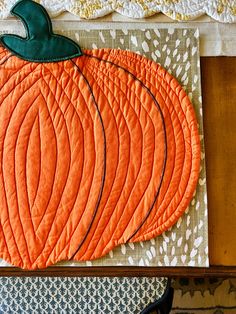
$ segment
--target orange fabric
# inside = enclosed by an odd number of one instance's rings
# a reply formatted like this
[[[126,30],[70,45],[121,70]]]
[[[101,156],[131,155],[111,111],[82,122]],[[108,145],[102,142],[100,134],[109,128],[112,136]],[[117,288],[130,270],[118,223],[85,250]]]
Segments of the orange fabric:
[[[200,146],[197,123],[193,108],[185,92],[175,79],[159,65],[143,57],[131,52],[105,49],[88,51],[82,57],[57,63],[31,63],[10,55],[4,48],[0,48],[0,153],[1,163],[0,178],[1,220],[0,257],[14,265],[27,269],[43,268],[62,260],[91,260],[102,256],[121,243],[149,240],[171,227],[185,211],[194,193],[198,179],[200,164]]]

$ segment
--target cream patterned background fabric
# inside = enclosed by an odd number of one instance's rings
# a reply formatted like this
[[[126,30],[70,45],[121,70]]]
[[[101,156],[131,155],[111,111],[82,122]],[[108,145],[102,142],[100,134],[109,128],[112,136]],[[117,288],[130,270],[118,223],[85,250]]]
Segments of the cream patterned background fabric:
[[[56,16],[66,11],[70,12],[80,17],[80,18],[91,19],[97,18],[108,14],[114,11],[131,18],[141,18],[151,16],[159,12],[161,12],[175,20],[182,20],[184,21],[194,19],[202,15],[206,14],[216,20],[229,23],[236,22],[236,0],[89,0],[66,0],[62,1],[58,0],[36,0],[44,5],[52,16]],[[10,9],[17,0],[0,0],[0,18],[5,18],[9,16]]]
[[[115,29],[111,30],[83,30],[59,31],[64,35],[69,37],[78,42],[84,48],[99,48],[106,47],[132,50],[158,62],[174,75],[186,90],[194,105],[198,120],[202,147],[201,162],[201,171],[196,193],[186,213],[171,230],[153,240],[137,243],[131,243],[119,246],[104,257],[93,261],[84,263],[74,262],[59,263],[60,265],[73,266],[164,266],[194,266],[201,267],[208,266],[208,234],[206,181],[205,166],[205,160],[203,136],[202,113],[200,81],[199,40],[199,32],[195,29],[146,29],[140,30]],[[2,260],[1,266],[6,265]]]

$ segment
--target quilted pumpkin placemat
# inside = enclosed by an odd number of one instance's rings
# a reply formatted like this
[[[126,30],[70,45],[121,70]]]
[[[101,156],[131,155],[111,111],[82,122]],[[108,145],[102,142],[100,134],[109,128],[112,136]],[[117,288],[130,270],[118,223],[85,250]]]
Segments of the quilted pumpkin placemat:
[[[200,68],[198,46],[199,35],[197,30],[189,29],[181,29],[172,30],[164,29],[124,30],[95,30],[85,31],[79,30],[67,31],[61,32],[65,35],[80,43],[80,46],[84,48],[102,48],[106,47],[132,50],[158,62],[177,78],[180,83],[186,90],[194,105],[198,120],[201,139],[201,146],[202,150],[201,159],[201,171],[196,193],[186,213],[171,230],[165,232],[160,236],[149,241],[134,243],[124,244],[109,252],[105,257],[84,263],[72,262],[61,263],[64,265],[87,265],[128,265],[151,266],[208,266],[207,221],[207,204],[203,137],[200,80]],[[6,265],[3,261],[1,265]]]
[[[82,47],[95,48],[110,47],[131,50],[147,57],[159,63],[167,69],[180,83],[184,87],[194,106],[199,125],[201,144],[201,170],[196,193],[186,213],[171,229],[155,239],[138,243],[134,243],[124,244],[110,252],[106,257],[84,263],[65,263],[65,265],[105,266],[112,265],[147,266],[208,266],[208,241],[207,200],[204,145],[203,135],[202,112],[200,78],[199,39],[199,32],[195,29],[163,29],[121,30],[89,30],[85,31],[79,30],[61,32],[62,34],[70,37],[80,43]]]

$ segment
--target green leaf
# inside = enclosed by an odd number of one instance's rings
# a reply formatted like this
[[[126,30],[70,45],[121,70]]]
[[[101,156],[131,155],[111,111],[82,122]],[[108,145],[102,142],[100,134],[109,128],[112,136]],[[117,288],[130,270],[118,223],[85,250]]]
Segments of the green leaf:
[[[0,37],[0,42],[15,55],[25,60],[36,62],[53,62],[62,61],[83,55],[81,49],[78,44],[66,37],[59,35],[53,33],[50,17],[44,7],[37,3],[31,0],[21,0],[12,8],[11,13],[21,19],[24,24],[27,34],[26,38],[11,34],[10,35],[6,34]]]

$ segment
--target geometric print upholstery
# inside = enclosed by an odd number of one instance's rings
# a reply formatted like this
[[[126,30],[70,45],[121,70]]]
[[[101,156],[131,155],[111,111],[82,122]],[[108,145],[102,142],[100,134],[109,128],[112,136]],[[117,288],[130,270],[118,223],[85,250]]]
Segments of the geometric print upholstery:
[[[33,277],[0,277],[0,313],[8,314],[55,314],[137,314],[144,313],[147,306],[161,299],[168,287],[169,283],[167,278],[129,277]]]

